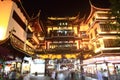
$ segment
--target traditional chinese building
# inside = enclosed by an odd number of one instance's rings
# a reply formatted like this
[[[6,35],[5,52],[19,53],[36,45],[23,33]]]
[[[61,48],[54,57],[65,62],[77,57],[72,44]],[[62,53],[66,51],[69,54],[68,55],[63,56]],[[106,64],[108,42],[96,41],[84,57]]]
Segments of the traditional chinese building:
[[[43,33],[41,26],[42,28],[42,26],[39,19],[39,14],[33,18],[30,18],[23,7],[20,1],[18,0],[0,0],[0,12],[1,10],[0,17],[0,57],[1,61],[5,61],[12,60],[23,62],[22,61],[25,56],[34,57],[36,57],[35,50],[35,49],[40,48],[39,46],[41,42],[43,40],[40,33]]]
[[[112,75],[113,75],[113,71],[115,68],[115,67],[119,65],[120,61],[120,48],[118,34],[119,36],[120,29],[117,25],[116,20],[115,22],[113,15],[111,18],[109,12],[110,9],[106,8],[101,8],[95,7],[95,6],[91,4],[91,11],[88,18],[85,21],[81,27],[82,29],[82,27],[86,27],[86,33],[89,37],[89,41],[88,45],[90,49],[94,50],[94,55],[96,56],[93,56],[90,58],[83,61],[83,63],[85,66],[86,71],[88,71],[88,73],[95,74],[96,71],[102,69],[100,68],[107,69],[109,73],[109,78],[111,74]],[[92,53],[91,55],[93,55]]]

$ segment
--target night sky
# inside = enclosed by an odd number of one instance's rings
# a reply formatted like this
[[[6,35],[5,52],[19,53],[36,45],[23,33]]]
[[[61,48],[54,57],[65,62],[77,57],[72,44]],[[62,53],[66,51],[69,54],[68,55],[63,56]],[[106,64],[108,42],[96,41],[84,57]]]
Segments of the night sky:
[[[45,18],[48,17],[63,17],[76,16],[79,12],[81,16],[83,16],[87,14],[89,14],[90,10],[90,7],[89,0],[21,0],[23,6],[30,17],[33,15],[36,15],[40,9],[41,11],[41,16]],[[109,7],[110,3],[108,1],[110,0],[91,0],[91,2],[94,6],[98,7],[102,7],[104,8]]]

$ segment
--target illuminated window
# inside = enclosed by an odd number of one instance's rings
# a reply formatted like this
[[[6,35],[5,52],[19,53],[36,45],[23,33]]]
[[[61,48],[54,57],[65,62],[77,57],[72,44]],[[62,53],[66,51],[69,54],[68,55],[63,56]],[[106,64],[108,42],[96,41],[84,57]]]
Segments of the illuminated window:
[[[105,47],[120,47],[120,40],[116,39],[104,39],[104,43]]]
[[[60,21],[59,25],[61,26],[62,25]]]
[[[96,41],[96,47],[99,48],[100,46],[100,42],[98,41]]]
[[[109,31],[120,31],[120,28],[113,24],[100,24],[101,31],[105,32],[104,31],[106,32]]]
[[[80,33],[81,37],[85,38],[86,37],[87,38],[88,37],[86,33],[86,31],[80,31]]]
[[[66,25],[68,25],[67,21],[65,24]]]
[[[62,26],[67,26],[69,24],[66,22],[61,22],[60,21],[59,26],[64,27]]]
[[[98,13],[98,15],[97,13],[98,17],[109,17],[108,13]]]
[[[50,34],[50,36],[74,36],[74,31],[72,30],[54,30],[52,31],[51,29]]]
[[[59,42],[57,43],[51,43],[50,46],[51,49],[62,49],[66,50],[77,49],[77,44],[76,43],[72,43],[66,42],[67,43],[63,42],[60,43],[61,42]],[[54,46],[54,47],[53,48],[53,46]]]

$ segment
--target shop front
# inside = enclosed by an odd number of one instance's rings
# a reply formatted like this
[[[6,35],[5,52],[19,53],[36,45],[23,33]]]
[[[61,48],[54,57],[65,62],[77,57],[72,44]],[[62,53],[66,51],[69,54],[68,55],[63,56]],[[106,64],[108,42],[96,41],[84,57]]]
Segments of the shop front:
[[[8,73],[13,69],[17,70],[17,71],[21,72],[22,64],[24,56],[30,56],[30,54],[26,52],[25,52],[23,48],[24,48],[23,41],[22,41],[16,36],[12,34],[10,36],[4,40],[0,41],[0,74],[4,72],[5,73],[7,74]]]
[[[89,59],[83,61],[84,66],[83,66],[87,76],[88,76],[92,77],[97,78],[96,75],[97,71],[105,70],[105,68],[108,72],[109,78],[112,80],[117,79],[115,78],[120,79],[119,74],[120,76],[120,56],[106,56],[104,57],[96,57]]]

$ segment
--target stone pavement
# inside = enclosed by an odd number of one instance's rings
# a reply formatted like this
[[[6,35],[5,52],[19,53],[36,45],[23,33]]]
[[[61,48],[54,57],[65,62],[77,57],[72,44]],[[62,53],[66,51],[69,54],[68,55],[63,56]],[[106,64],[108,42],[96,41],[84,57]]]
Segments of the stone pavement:
[[[98,80],[90,77],[85,77],[85,80]]]
[[[39,76],[35,77],[33,75],[30,80],[51,80],[51,78],[47,76]],[[98,80],[90,77],[85,77],[85,80]]]
[[[50,80],[52,78],[45,76],[31,76],[30,80]]]

